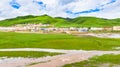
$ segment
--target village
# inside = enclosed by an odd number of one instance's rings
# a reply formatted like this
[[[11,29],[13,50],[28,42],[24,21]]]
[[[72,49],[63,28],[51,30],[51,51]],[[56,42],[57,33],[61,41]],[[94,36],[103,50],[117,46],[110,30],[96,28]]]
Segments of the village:
[[[101,28],[103,27],[99,28],[101,27],[83,27],[79,28],[75,27],[63,28],[58,28],[52,25],[48,24],[44,24],[40,23],[41,24],[18,24],[13,26],[7,27],[0,27],[0,31],[5,32],[22,32],[35,33],[39,33],[43,34],[46,33],[62,33],[71,34],[75,34],[86,33],[90,31],[120,31],[120,26],[106,27]]]

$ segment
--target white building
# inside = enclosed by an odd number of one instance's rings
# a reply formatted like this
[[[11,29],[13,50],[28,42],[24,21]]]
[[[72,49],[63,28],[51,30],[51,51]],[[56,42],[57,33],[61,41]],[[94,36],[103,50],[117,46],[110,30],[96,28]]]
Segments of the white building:
[[[14,31],[16,29],[13,27],[0,27],[0,31]]]
[[[115,26],[114,25],[113,30],[120,30],[120,26]]]
[[[94,31],[97,30],[104,30],[104,28],[98,28],[92,27],[94,28],[89,29]]]

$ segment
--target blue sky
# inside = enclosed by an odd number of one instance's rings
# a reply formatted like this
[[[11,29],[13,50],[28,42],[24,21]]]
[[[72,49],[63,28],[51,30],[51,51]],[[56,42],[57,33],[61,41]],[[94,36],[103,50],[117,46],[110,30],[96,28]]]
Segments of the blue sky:
[[[0,20],[4,19],[13,18],[18,16],[33,15],[40,15],[47,14],[54,17],[66,17],[64,18],[68,17],[72,18],[80,16],[92,16],[106,18],[119,18],[120,16],[120,0],[1,0],[0,5]]]
[[[95,8],[86,10],[84,11],[77,12],[73,12],[68,10],[66,10],[66,13],[77,15],[82,14],[86,14],[90,13],[99,12],[103,10],[104,10],[104,6],[106,6],[110,4],[114,3],[118,0],[110,0],[110,1],[104,4],[102,4]]]

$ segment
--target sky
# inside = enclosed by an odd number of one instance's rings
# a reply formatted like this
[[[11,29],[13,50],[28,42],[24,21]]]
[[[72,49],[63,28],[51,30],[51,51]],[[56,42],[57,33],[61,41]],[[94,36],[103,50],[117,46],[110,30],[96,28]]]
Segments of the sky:
[[[9,18],[13,18],[18,16],[35,15],[42,15],[46,14],[53,17],[62,17],[67,18],[65,17],[74,18],[80,16],[92,16],[96,17],[112,19],[116,18],[120,18],[120,0],[0,0],[0,20],[8,19]]]

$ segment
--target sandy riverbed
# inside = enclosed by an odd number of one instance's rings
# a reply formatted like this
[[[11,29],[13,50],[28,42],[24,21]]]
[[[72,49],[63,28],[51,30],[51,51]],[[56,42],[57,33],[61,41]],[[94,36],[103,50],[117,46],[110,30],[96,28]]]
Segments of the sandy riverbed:
[[[114,33],[89,33],[85,34],[76,34],[81,36],[82,35],[90,36],[93,36],[101,38],[120,38],[120,34]]]
[[[50,49],[46,49],[30,48],[23,48],[25,49],[19,48],[20,49],[15,48],[17,49],[0,49],[0,51],[42,51],[44,50],[46,52],[54,52],[65,53],[65,54],[54,56],[50,56],[39,58],[24,58],[20,57],[16,58],[1,58],[0,61],[0,67],[60,67],[66,64],[77,62],[83,61],[88,59],[89,58],[90,58],[97,55],[109,54],[113,53],[114,54],[120,54],[120,51],[92,51],[76,50],[62,50]],[[33,63],[39,63],[31,66],[25,66]]]

